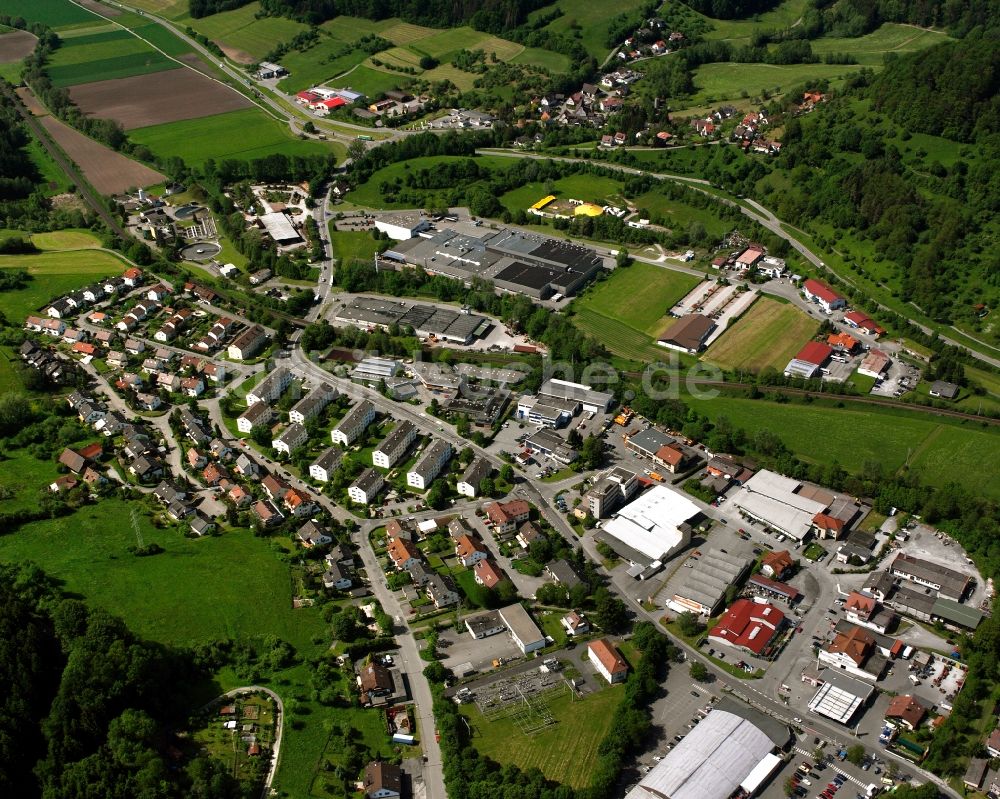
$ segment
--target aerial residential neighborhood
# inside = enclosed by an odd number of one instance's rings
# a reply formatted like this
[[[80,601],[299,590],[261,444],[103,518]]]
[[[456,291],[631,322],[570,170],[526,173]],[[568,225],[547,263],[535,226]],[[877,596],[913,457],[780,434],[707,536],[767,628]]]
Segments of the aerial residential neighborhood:
[[[418,4],[280,0],[4,0],[0,9],[0,411],[0,672],[10,675],[0,727],[0,794],[21,797],[477,799],[483,797],[622,799],[1000,799],[1000,656],[995,608],[1000,522],[1000,283],[996,280],[998,6],[978,0],[927,2],[505,0]]]

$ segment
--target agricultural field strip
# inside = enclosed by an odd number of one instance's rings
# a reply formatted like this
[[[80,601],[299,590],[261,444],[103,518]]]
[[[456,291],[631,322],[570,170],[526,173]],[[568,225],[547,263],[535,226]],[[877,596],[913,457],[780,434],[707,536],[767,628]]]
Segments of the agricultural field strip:
[[[89,12],[126,31],[131,35],[145,42],[151,47],[168,59],[175,62],[180,66],[220,85],[231,91],[236,91],[224,82],[209,75],[206,75],[183,61],[167,53],[156,45],[141,36],[138,32],[128,28],[112,18],[106,17],[94,11]],[[275,112],[251,97],[247,97],[250,102],[273,118],[283,123],[288,123],[286,118],[277,116]],[[241,92],[236,92],[245,97]]]

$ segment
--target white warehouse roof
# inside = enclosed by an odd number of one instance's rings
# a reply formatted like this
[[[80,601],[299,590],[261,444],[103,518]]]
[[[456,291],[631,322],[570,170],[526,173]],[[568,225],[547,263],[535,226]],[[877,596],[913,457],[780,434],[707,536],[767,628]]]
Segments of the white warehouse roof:
[[[692,729],[690,733],[626,795],[626,799],[728,799],[739,786],[751,776],[773,751],[775,744],[767,734],[750,721],[736,714],[717,708]]]
[[[701,512],[696,504],[681,494],[660,484],[651,488],[620,510],[616,516],[604,524],[604,531],[627,546],[643,554],[653,561],[670,554],[686,540],[679,526]]]
[[[273,212],[261,215],[259,218],[268,233],[275,242],[292,241],[302,238],[294,228],[288,216],[281,212]]]
[[[760,470],[743,485],[736,494],[733,501],[736,506],[751,515],[762,520],[790,536],[800,540],[810,531],[815,514],[826,512],[827,508],[823,503],[797,493],[801,487],[800,482],[767,470]]]
[[[828,669],[821,675],[825,680],[809,703],[809,710],[846,725],[875,690],[873,686],[846,676],[833,669]]]

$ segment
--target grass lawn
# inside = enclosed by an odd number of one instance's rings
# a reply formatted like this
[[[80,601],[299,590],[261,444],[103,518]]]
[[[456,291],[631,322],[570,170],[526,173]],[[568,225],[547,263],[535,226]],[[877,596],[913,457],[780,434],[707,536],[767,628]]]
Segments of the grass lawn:
[[[349,194],[350,202],[354,205],[370,208],[412,207],[405,203],[388,203],[383,199],[378,187],[383,181],[392,182],[398,178],[403,180],[407,171],[415,171],[423,169],[431,169],[442,164],[468,160],[464,157],[456,156],[430,156],[395,163],[376,171],[370,179]],[[476,156],[476,163],[498,170],[510,168],[512,159],[498,156]],[[428,197],[434,197],[438,190],[430,189],[426,192]],[[419,191],[414,188],[407,191]]]
[[[308,26],[284,17],[270,16],[257,17],[260,7],[260,2],[253,2],[235,10],[212,14],[198,19],[192,19],[186,15],[178,20],[179,25],[190,26],[225,48],[239,49],[256,59],[261,59],[279,43],[290,40],[298,33],[308,30]]]
[[[411,76],[399,73],[383,72],[365,65],[361,65],[354,69],[348,74],[329,81],[328,85],[337,88],[350,88],[371,97],[375,97],[385,92],[399,87],[410,80]]]
[[[561,688],[547,704],[557,722],[530,736],[525,735],[513,719],[485,720],[475,705],[462,705],[461,712],[468,720],[473,732],[472,743],[483,754],[502,764],[512,763],[523,770],[538,767],[546,777],[574,788],[582,788],[588,785],[598,756],[598,747],[610,727],[614,710],[622,699],[624,691],[622,686],[605,687],[578,700]]]
[[[54,160],[38,139],[32,136],[26,148],[30,158],[37,168],[48,195],[52,195],[65,192],[69,188],[70,182],[64,171]],[[16,84],[18,79],[11,81]]]
[[[571,32],[574,27],[579,26],[582,43],[589,53],[595,57],[599,63],[605,59],[611,50],[606,43],[610,21],[615,15],[637,9],[642,5],[641,0],[619,0],[612,5],[606,6],[600,3],[581,3],[576,0],[557,0],[557,2],[529,14],[529,20],[550,12],[556,6],[565,13],[546,26],[544,30],[562,33]]]
[[[354,260],[361,260],[370,261],[378,248],[378,243],[372,237],[370,233],[357,231],[335,231],[333,222],[330,222],[330,236],[332,248],[332,255],[339,263],[343,263]]]
[[[621,195],[622,186],[620,182],[611,178],[593,175],[571,175],[554,181],[555,195],[562,199],[577,199],[602,205],[611,200],[619,203],[623,201]],[[511,211],[519,209],[525,210],[541,199],[549,194],[543,183],[532,182],[511,190],[500,197],[501,203]]]
[[[128,134],[134,142],[146,145],[161,157],[178,156],[191,165],[199,165],[211,158],[235,158],[243,160],[253,160],[279,153],[290,157],[314,155],[333,152],[340,158],[345,153],[341,144],[302,140],[290,133],[286,125],[271,118],[255,107],[202,118],[168,123],[133,130]]]
[[[128,265],[110,253],[77,250],[62,252],[46,252],[30,255],[10,255],[0,256],[0,269],[25,269],[34,278],[22,289],[0,293],[0,309],[10,321],[19,324],[29,315],[35,313],[47,302],[58,295],[83,286],[95,279],[121,273]]]
[[[948,36],[942,32],[921,29],[912,26],[893,23],[885,23],[879,28],[864,36],[853,38],[821,38],[811,42],[813,52],[821,56],[828,53],[846,53],[851,55],[861,64],[871,66],[882,66],[885,53],[904,54],[920,50],[948,40]]]
[[[751,95],[759,95],[764,89],[778,94],[792,86],[813,80],[827,79],[832,81],[862,69],[861,65],[837,65],[815,64],[780,65],[736,63],[710,63],[697,68],[694,76],[695,94],[691,97],[690,105],[715,102],[740,97],[744,91]]]
[[[917,471],[924,482],[939,487],[960,479],[984,495],[1000,498],[1000,482],[975,465],[1000,459],[1000,431],[985,429],[973,423],[954,424],[914,413],[887,409],[850,407],[840,408],[811,404],[784,403],[720,396],[713,399],[691,400],[692,407],[713,419],[726,415],[735,426],[751,431],[766,429],[776,434],[791,449],[806,460],[825,463],[837,462],[849,471],[859,471],[867,461],[880,462],[887,470],[899,470],[909,461],[909,469]]]
[[[4,0],[2,7],[3,13],[13,17],[21,17],[29,21],[43,23],[53,28],[97,21],[95,16],[80,7],[65,1],[49,0],[43,3],[36,0]]]
[[[632,203],[638,208],[645,209],[669,228],[677,230],[688,230],[693,222],[701,223],[709,235],[722,237],[730,228],[732,223],[721,219],[712,207],[700,208],[676,201],[654,190],[633,199]]]
[[[14,450],[4,453],[4,457],[0,462],[0,485],[12,493],[2,500],[2,507],[9,512],[31,508],[37,505],[39,493],[59,476],[55,461],[42,461],[33,457],[23,450]],[[13,388],[12,380],[17,379],[7,359],[8,355],[16,357],[7,347],[0,351],[0,384],[7,388]]]
[[[613,271],[610,277],[591,286],[572,304],[577,316],[583,316],[585,326],[597,321],[592,318],[594,314],[642,334],[648,345],[650,337],[658,335],[663,327],[665,314],[673,305],[698,284],[698,277],[637,261],[630,266]],[[610,348],[613,342],[610,332],[599,338]]]
[[[743,316],[739,319],[709,347],[704,356],[705,360],[727,369],[743,369],[759,373],[769,367],[781,371],[788,362],[818,330],[819,324],[794,306],[778,302],[766,297],[760,297]]]
[[[555,74],[566,73],[570,64],[568,56],[540,48],[528,47],[510,59],[510,63],[537,67],[548,70]]]
[[[806,9],[808,0],[785,0],[775,8],[767,12],[760,14],[749,20],[726,20],[706,19],[714,29],[706,34],[706,38],[713,39],[749,39],[752,31],[761,28],[778,29],[790,26],[800,18]]]
[[[157,543],[166,551],[159,555],[137,558],[126,549],[136,543],[129,510],[136,504],[109,498],[79,511],[71,517],[32,523],[21,527],[16,533],[0,538],[0,561],[34,561],[49,573],[65,581],[66,588],[122,617],[139,635],[169,644],[190,645],[239,636],[272,634],[288,641],[299,650],[312,651],[311,636],[323,633],[325,626],[318,608],[292,609],[288,566],[280,560],[267,540],[254,537],[249,531],[239,530],[201,539],[188,539],[174,529],[155,529],[141,507],[136,510],[144,544]]]

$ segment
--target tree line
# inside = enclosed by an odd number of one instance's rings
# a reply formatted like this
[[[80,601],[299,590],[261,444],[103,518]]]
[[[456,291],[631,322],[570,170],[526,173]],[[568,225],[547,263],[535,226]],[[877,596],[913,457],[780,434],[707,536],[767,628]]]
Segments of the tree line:
[[[35,566],[0,565],[0,671],[6,688],[0,698],[0,794],[22,797],[58,796],[69,799],[99,795],[113,799],[141,796],[151,799],[198,796],[208,799],[242,799],[251,793],[231,777],[222,763],[197,755],[180,770],[167,754],[168,729],[182,721],[189,687],[205,675],[191,654],[173,650],[138,639],[119,619],[64,595],[53,580]]]

